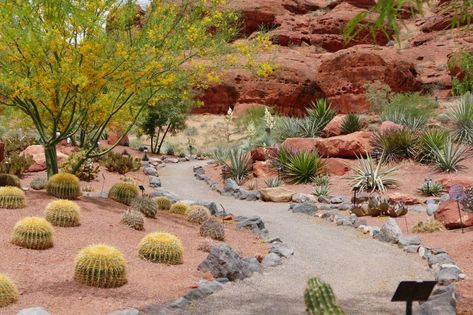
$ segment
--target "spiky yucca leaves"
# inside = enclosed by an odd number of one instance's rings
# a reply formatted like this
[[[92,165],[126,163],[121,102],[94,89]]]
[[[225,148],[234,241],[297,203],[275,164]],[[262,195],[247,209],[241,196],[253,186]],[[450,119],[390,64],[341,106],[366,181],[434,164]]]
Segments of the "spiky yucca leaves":
[[[431,196],[436,196],[440,195],[444,188],[442,184],[438,182],[424,182],[420,188],[418,190],[422,195]]]
[[[452,110],[449,114],[452,120],[455,125],[454,135],[454,139],[459,142],[466,144],[473,144],[473,94],[467,92],[462,98],[460,104]]]
[[[130,183],[123,182],[121,183],[117,183],[112,186],[108,194],[108,198],[109,198],[118,202],[129,206],[130,205],[132,200],[138,196],[138,190],[137,188],[134,184]]]
[[[0,187],[0,208],[12,209],[16,209],[21,208],[25,206],[25,194],[22,190],[17,187],[7,186],[3,187]]]
[[[124,214],[120,222],[136,230],[144,230],[144,216],[141,212],[136,210],[128,209]]]
[[[202,224],[200,228],[200,235],[203,237],[209,237],[215,240],[224,241],[225,237],[225,231],[223,223],[221,223],[216,220],[212,218],[210,218]]]
[[[431,220],[424,221],[420,221],[412,228],[412,232],[415,233],[429,233],[446,230],[445,229],[444,225],[440,222],[434,219],[429,219]]]
[[[21,188],[21,184],[20,180],[16,175],[8,174],[0,174],[0,187],[7,186],[9,186]]]
[[[189,209],[190,208],[189,205],[186,204],[182,202],[175,202],[170,208],[170,213],[172,213],[180,215],[185,215]]]
[[[280,152],[278,155],[278,162],[282,170],[282,176],[290,182],[296,184],[308,183],[312,181],[316,176],[320,175],[324,168],[324,162],[317,153],[310,152],[306,151],[302,151],[294,153],[291,153],[284,150],[279,150],[287,152]]]
[[[156,197],[155,200],[158,206],[158,209],[161,210],[170,210],[172,203],[172,202],[169,198],[162,196],[158,197]]]
[[[14,228],[11,242],[16,245],[26,248],[40,250],[47,249],[53,247],[53,228],[51,224],[43,218],[37,217],[26,217],[21,220],[17,222]]]
[[[414,115],[410,113],[403,109],[397,109],[393,110],[390,110],[386,113],[381,116],[382,121],[390,121],[403,126],[416,130],[423,128],[426,123],[428,119],[428,115],[424,115],[422,114],[418,115]]]
[[[247,178],[252,165],[251,161],[251,157],[249,153],[244,151],[240,149],[231,149],[229,152],[229,162],[225,162],[224,169],[223,178],[231,178],[235,180],[239,185]]]
[[[420,136],[418,146],[417,160],[423,163],[431,163],[434,161],[434,157],[432,153],[432,148],[436,148],[440,150],[443,150],[449,138],[449,132],[445,130],[441,129],[431,129],[423,132]]]
[[[281,180],[277,177],[272,177],[274,178],[269,178],[266,180],[265,181],[266,186],[269,187],[277,187],[281,186]]]
[[[208,220],[211,216],[209,209],[203,206],[199,205],[192,205],[186,214],[186,219],[190,222],[201,224]]]
[[[418,140],[416,132],[406,128],[400,129],[390,129],[382,133],[378,133],[374,135],[373,140],[373,147],[383,153],[383,161],[388,162],[399,161],[405,159],[410,159],[416,157],[416,151]]]
[[[368,190],[372,192],[377,191],[384,192],[387,186],[396,186],[398,183],[398,181],[394,179],[387,177],[393,174],[400,168],[394,167],[387,169],[383,169],[382,163],[383,159],[381,158],[377,164],[373,160],[370,155],[367,155],[367,158],[357,157],[360,166],[352,166],[351,168],[355,175],[346,177],[345,178],[352,181],[352,188],[358,187],[362,191],[366,191]]]
[[[362,126],[361,120],[360,120],[359,116],[353,113],[348,113],[343,119],[341,123],[340,129],[342,134],[348,134],[356,132],[360,130],[361,130]]]
[[[18,292],[16,286],[12,280],[7,276],[4,274],[0,274],[0,308],[7,306],[14,303],[18,300]]]
[[[149,197],[144,196],[142,197],[138,197],[132,200],[131,203],[130,208],[139,211],[145,215],[147,217],[151,218],[155,218],[157,213],[158,207],[158,206],[157,202],[153,199]]]
[[[337,305],[335,296],[331,287],[331,286],[317,278],[312,278],[308,280],[308,285],[304,292],[304,300],[307,310],[310,315],[343,315],[344,313],[340,306]]]
[[[46,220],[55,226],[66,227],[72,227],[80,225],[80,207],[75,203],[69,200],[57,200],[48,204],[44,213]]]
[[[456,172],[466,167],[461,163],[470,157],[470,155],[473,151],[471,148],[465,145],[455,144],[450,138],[445,145],[443,149],[435,148],[437,147],[431,147],[431,152],[433,160],[433,163],[436,169],[442,172]]]
[[[152,262],[169,264],[173,265],[177,264],[181,264],[183,260],[183,247],[181,241],[175,236],[171,234],[162,232],[155,232],[147,235],[141,240],[138,246],[138,253],[141,258]]]
[[[75,259],[75,264],[74,279],[80,283],[90,286],[104,288],[113,288],[122,286],[127,283],[127,262],[122,253],[114,247],[105,245],[90,245],[79,252]]]
[[[48,194],[56,197],[62,199],[75,199],[81,195],[80,182],[78,178],[75,175],[66,173],[59,173],[61,174],[56,174],[50,177],[47,184],[47,190]]]
[[[326,99],[318,99],[314,102],[316,103],[312,102],[312,106],[306,110],[308,118],[313,121],[316,122],[320,129],[321,130],[335,117],[336,111],[332,109],[329,103]]]
[[[42,176],[37,176],[31,181],[30,186],[31,188],[35,190],[41,190],[46,188],[47,184],[48,181],[46,177]]]

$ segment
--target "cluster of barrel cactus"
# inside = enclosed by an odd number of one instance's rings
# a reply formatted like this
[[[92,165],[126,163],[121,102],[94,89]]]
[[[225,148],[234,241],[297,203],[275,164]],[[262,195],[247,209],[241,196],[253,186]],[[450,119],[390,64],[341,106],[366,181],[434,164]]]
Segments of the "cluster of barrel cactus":
[[[30,187],[35,190],[41,190],[46,188],[48,181],[47,177],[41,176],[38,176],[34,177],[30,184]]]
[[[20,180],[17,176],[10,174],[0,174],[0,187],[9,186],[11,186],[21,188],[21,184]]]
[[[139,211],[131,209],[128,209],[124,214],[120,222],[136,230],[144,230],[144,218],[143,214]]]
[[[208,220],[211,216],[209,209],[203,206],[197,205],[192,205],[186,214],[186,219],[190,222],[201,224]]]
[[[45,217],[47,221],[56,226],[65,227],[72,227],[80,225],[80,207],[75,203],[73,201],[60,199],[49,203],[44,212]]]
[[[130,183],[123,182],[121,183],[117,183],[113,185],[108,194],[109,198],[118,202],[129,206],[131,204],[132,200],[136,198],[138,195],[138,190],[137,188],[134,184]]]
[[[0,308],[11,304],[16,302],[18,298],[18,292],[16,286],[12,280],[7,276],[3,274],[0,274]]]
[[[50,177],[46,187],[48,194],[56,197],[62,199],[75,199],[81,195],[80,182],[78,178],[75,175],[67,173],[59,173],[61,174],[56,174]]]
[[[141,240],[138,246],[138,253],[141,258],[153,262],[162,263],[174,265],[177,264],[181,264],[183,260],[183,247],[181,241],[175,236],[171,234],[162,232],[155,232],[147,235]]]
[[[75,264],[74,279],[81,283],[89,286],[105,288],[112,288],[119,287],[127,283],[127,262],[122,253],[117,249],[113,247],[105,245],[91,245],[81,250],[75,260]]]
[[[51,224],[43,218],[37,217],[26,217],[16,223],[11,240],[13,244],[26,248],[40,250],[47,249],[53,247],[53,228]]]
[[[216,220],[212,218],[210,218],[204,222],[200,227],[200,235],[203,237],[209,237],[215,240],[223,241],[225,238],[225,231],[223,223],[221,223]]]
[[[20,188],[12,186],[6,186],[4,187],[0,187],[0,208],[13,209],[21,208],[25,206],[25,194]]]
[[[185,215],[189,209],[190,208],[189,205],[186,204],[182,202],[178,201],[171,206],[169,211],[172,213],[180,215]]]
[[[161,210],[170,210],[171,204],[172,206],[172,202],[169,198],[162,196],[158,197],[156,197],[155,200],[158,205],[158,209]]]
[[[157,213],[158,207],[158,206],[157,202],[153,199],[149,197],[145,196],[141,197],[138,197],[132,200],[131,203],[130,208],[139,211],[145,215],[147,217],[151,218],[155,218]]]
[[[310,315],[343,315],[344,313],[340,306],[337,305],[335,296],[332,289],[328,284],[323,282],[317,278],[312,278],[308,280],[308,285],[304,293],[304,300],[307,310]]]
[[[408,209],[404,202],[398,201],[391,201],[386,197],[376,195],[369,198],[367,205],[356,205],[352,207],[351,212],[359,217],[364,216],[372,216],[374,217],[379,216],[383,216],[398,217],[407,214]]]

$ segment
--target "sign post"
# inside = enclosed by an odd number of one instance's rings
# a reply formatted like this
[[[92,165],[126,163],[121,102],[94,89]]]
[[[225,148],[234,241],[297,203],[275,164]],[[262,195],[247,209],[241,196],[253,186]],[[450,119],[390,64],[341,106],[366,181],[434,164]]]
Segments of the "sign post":
[[[406,302],[406,315],[412,315],[412,303],[415,301],[427,301],[433,289],[437,283],[437,281],[401,281],[398,286],[391,301],[394,302],[400,302],[398,301]]]

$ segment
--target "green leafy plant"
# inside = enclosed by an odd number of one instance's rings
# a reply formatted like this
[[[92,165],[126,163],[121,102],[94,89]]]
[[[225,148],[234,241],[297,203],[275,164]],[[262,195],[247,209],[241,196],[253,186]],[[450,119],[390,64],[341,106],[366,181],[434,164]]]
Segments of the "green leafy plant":
[[[455,141],[460,142],[466,144],[473,145],[473,93],[466,93],[462,97],[459,105],[452,109],[449,113],[449,115],[455,127],[453,133],[453,137]]]
[[[439,231],[444,231],[445,229],[444,225],[440,222],[434,219],[428,219],[430,220],[423,221],[419,221],[416,225],[412,227],[412,232],[415,233],[431,233]]]
[[[141,258],[153,262],[173,265],[180,264],[183,262],[183,249],[182,242],[175,236],[169,233],[155,232],[147,235],[141,240],[138,246],[138,253]]]
[[[130,206],[131,209],[139,211],[144,215],[147,217],[151,218],[155,218],[157,213],[158,207],[158,205],[156,201],[150,197],[144,196],[140,197],[137,197],[132,200]]]
[[[35,190],[41,190],[46,188],[48,180],[47,177],[43,176],[38,176],[34,177],[30,184],[30,187]]]
[[[235,180],[239,185],[247,178],[252,165],[251,162],[251,158],[249,153],[244,151],[240,149],[231,149],[229,155],[229,162],[225,162],[223,174],[224,179],[231,178]]]
[[[229,149],[225,147],[221,146],[219,146],[215,148],[212,153],[212,157],[215,161],[216,163],[220,165],[224,165],[229,158],[230,154]]]
[[[416,151],[418,142],[418,138],[416,132],[406,128],[400,129],[390,129],[382,133],[376,133],[373,137],[372,141],[374,148],[383,153],[383,161],[387,162],[391,162],[414,158],[416,155]]]
[[[301,137],[300,119],[292,117],[281,116],[276,118],[275,138],[281,142],[288,138]]]
[[[428,119],[427,115],[423,116],[424,115],[414,116],[410,114],[404,109],[391,109],[386,113],[381,116],[382,121],[390,121],[403,126],[407,127],[411,129],[420,129],[424,127]]]
[[[472,152],[471,148],[467,146],[459,144],[455,144],[450,138],[445,145],[443,149],[438,148],[433,146],[431,148],[431,152],[433,160],[433,164],[436,169],[442,172],[456,172],[466,167],[461,163],[469,158]]]
[[[12,238],[11,242],[16,245],[26,248],[30,249],[41,250],[47,249],[53,247],[53,228],[51,224],[43,218],[35,217],[26,217],[16,223],[13,231]]]
[[[161,210],[170,210],[172,203],[172,202],[169,198],[162,196],[158,197],[156,197],[155,200],[158,206],[158,209]]]
[[[353,188],[358,188],[362,191],[366,191],[368,190],[372,192],[377,191],[384,192],[387,186],[396,186],[398,183],[398,181],[388,177],[393,174],[400,168],[394,167],[387,169],[383,169],[382,163],[383,159],[381,158],[376,164],[373,160],[369,154],[366,158],[357,157],[359,165],[350,167],[355,174],[355,175],[346,177],[344,178],[351,180]]]
[[[138,231],[144,230],[144,216],[141,212],[136,210],[128,209],[124,214],[121,219],[121,223],[126,225],[135,230],[140,230]]]
[[[137,197],[138,195],[138,191],[137,186],[131,183],[117,183],[112,186],[110,190],[109,189],[108,198],[109,198],[118,202],[126,205],[130,205],[133,199]]]
[[[448,65],[450,70],[454,70],[459,69],[458,74],[452,78],[452,90],[453,94],[458,95],[462,95],[469,92],[473,92],[473,53],[466,51],[462,51],[450,57]]]
[[[210,218],[204,222],[200,227],[200,235],[203,237],[209,237],[215,240],[224,241],[225,237],[225,231],[223,223],[219,222],[213,218]]]
[[[337,305],[336,299],[331,286],[317,278],[312,278],[308,280],[308,285],[304,292],[304,300],[307,310],[310,315],[343,315],[344,313],[341,307]]]
[[[109,288],[113,288],[122,286],[127,283],[127,262],[124,256],[119,250],[114,247],[105,245],[90,245],[81,250],[75,259],[74,279],[78,282],[92,287]]]
[[[10,186],[6,186],[4,187],[0,187],[0,208],[13,209],[23,208],[25,205],[25,194],[22,190],[17,187]]]
[[[419,189],[419,192],[424,195],[429,196],[437,196],[441,194],[444,189],[443,185],[441,183],[433,181],[427,181],[426,183],[425,181]]]
[[[169,212],[172,213],[180,215],[186,215],[187,212],[190,208],[190,206],[183,202],[178,201],[171,206]]]
[[[61,167],[63,172],[73,174],[77,176],[81,180],[89,181],[93,180],[97,178],[100,172],[100,167],[98,164],[94,164],[92,160],[89,159],[84,162],[83,161],[86,152],[80,151],[71,154],[63,163]],[[77,166],[80,162],[80,165],[77,169]]]
[[[353,113],[348,113],[343,119],[340,126],[340,131],[341,129],[342,134],[348,134],[353,133],[358,131],[362,129],[362,124],[361,120],[359,116]]]
[[[3,274],[0,273],[0,308],[5,307],[16,302],[18,299],[18,292],[17,288],[15,284],[7,275]]]
[[[26,170],[35,163],[31,155],[20,155],[17,153],[10,153],[0,164],[0,173],[4,173],[11,174],[21,177]]]
[[[48,204],[45,210],[44,215],[46,220],[55,226],[66,227],[74,227],[80,225],[80,207],[75,203],[69,200],[57,200]]]
[[[271,177],[273,178],[269,178],[266,180],[265,181],[266,186],[271,188],[272,187],[278,187],[282,185],[281,181],[279,177]]]
[[[6,174],[0,174],[0,187],[9,186],[11,186],[21,188],[21,184],[20,180],[16,175]]]
[[[190,222],[201,224],[208,220],[211,216],[209,209],[203,206],[197,205],[192,205],[186,214],[186,219]]]
[[[51,176],[48,180],[47,187],[46,187],[48,194],[56,197],[62,199],[74,199],[78,198],[81,194],[80,184],[79,180],[75,175],[66,173],[62,173]]]
[[[292,183],[299,184],[312,182],[315,177],[321,174],[324,168],[324,164],[320,156],[316,153],[306,151],[302,151],[294,153],[288,152],[287,150],[281,149],[277,156],[278,164],[280,165],[283,177]]]
[[[109,152],[105,157],[102,163],[108,171],[118,173],[123,175],[131,171],[135,171],[139,170],[141,166],[141,162],[139,158],[132,158],[131,156],[124,154],[120,154],[112,152]]]
[[[329,196],[330,192],[329,186],[327,185],[316,185],[313,190],[313,194],[318,197],[323,196]]]
[[[417,160],[423,163],[431,163],[435,160],[432,154],[432,148],[437,148],[435,149],[443,150],[449,138],[449,133],[448,131],[436,128],[437,129],[430,129],[425,131],[420,135],[419,139],[417,156]]]

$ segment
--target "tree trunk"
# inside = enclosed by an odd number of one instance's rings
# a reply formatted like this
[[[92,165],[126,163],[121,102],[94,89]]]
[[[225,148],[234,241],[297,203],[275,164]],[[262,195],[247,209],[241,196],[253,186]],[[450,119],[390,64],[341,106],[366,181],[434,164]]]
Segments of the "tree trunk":
[[[56,144],[52,145],[44,146],[45,157],[46,161],[47,169],[47,173],[48,177],[58,173],[58,164],[57,157]]]
[[[167,135],[167,134],[171,127],[171,124],[169,124],[166,129],[159,143],[159,144],[158,148],[157,153],[160,154],[162,146],[164,142],[165,138]]]

